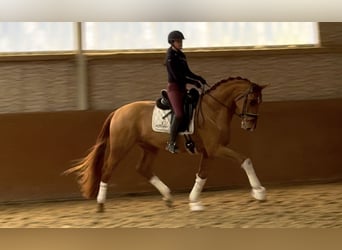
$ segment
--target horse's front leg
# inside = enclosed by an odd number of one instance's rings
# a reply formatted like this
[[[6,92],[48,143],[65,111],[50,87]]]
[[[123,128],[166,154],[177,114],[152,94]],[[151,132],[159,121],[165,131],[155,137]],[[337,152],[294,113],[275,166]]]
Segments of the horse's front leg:
[[[189,198],[189,202],[190,210],[193,211],[200,211],[204,210],[204,207],[199,199],[202,191],[207,179],[208,174],[207,163],[209,160],[202,155],[198,173],[196,174],[195,183],[190,193]]]
[[[230,158],[235,160],[239,163],[246,173],[250,184],[252,188],[252,192],[251,193],[254,198],[261,201],[266,200],[266,189],[261,185],[259,180],[256,174],[251,160],[247,157],[246,157],[239,153],[229,148],[221,146],[218,150],[217,149],[216,156],[221,157],[225,157]]]

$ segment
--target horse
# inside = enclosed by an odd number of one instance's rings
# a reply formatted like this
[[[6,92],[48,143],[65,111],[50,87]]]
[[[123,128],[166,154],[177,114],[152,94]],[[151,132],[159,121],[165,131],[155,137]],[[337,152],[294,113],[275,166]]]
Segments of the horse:
[[[195,182],[189,195],[189,206],[191,211],[200,211],[205,209],[199,197],[208,178],[208,162],[217,157],[231,158],[239,164],[245,172],[251,187],[251,196],[260,201],[266,200],[266,190],[261,184],[255,172],[251,159],[241,153],[229,148],[231,124],[232,119],[235,114],[241,118],[241,128],[248,131],[253,131],[256,127],[259,107],[262,101],[262,90],[268,85],[260,85],[241,77],[230,77],[221,80],[201,91],[199,100],[195,111],[193,141],[196,146],[196,154],[200,154],[200,165],[195,176]],[[153,131],[151,127],[152,114],[156,101],[136,101],[124,105],[110,113],[104,122],[94,146],[90,149],[89,153],[74,166],[64,171],[65,174],[76,173],[82,196],[88,199],[96,198],[99,212],[103,212],[107,194],[107,186],[114,170],[134,145],[139,145],[142,150],[142,154],[135,170],[157,189],[168,206],[172,206],[173,199],[170,188],[152,172],[152,164],[159,150],[164,149],[168,138],[168,133],[160,133]],[[178,134],[177,141],[179,148],[179,153],[189,153],[184,145],[185,139]]]

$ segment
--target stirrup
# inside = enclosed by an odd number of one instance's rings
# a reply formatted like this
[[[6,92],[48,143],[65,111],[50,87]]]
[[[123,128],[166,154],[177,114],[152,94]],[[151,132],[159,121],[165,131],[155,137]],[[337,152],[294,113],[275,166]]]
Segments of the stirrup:
[[[184,134],[185,140],[186,140],[185,144],[186,148],[190,153],[194,154],[195,152],[195,144],[191,138],[191,136],[189,135]]]
[[[174,154],[174,153],[178,153],[179,151],[177,146],[175,142],[173,143],[167,143],[167,145],[165,149],[171,153]]]

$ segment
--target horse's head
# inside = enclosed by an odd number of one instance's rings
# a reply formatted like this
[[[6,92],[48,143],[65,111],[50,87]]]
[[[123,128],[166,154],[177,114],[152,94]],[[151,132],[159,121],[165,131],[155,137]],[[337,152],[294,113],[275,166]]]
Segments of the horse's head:
[[[229,77],[218,82],[209,88],[211,89],[204,92],[204,95],[208,95],[217,105],[225,108],[229,110],[231,114],[236,114],[242,119],[241,124],[241,128],[246,130],[253,131],[256,127],[258,116],[258,112],[259,106],[262,101],[262,89],[266,87],[267,85],[262,86],[252,82],[247,79],[239,77]]]
[[[259,106],[262,101],[262,89],[266,87],[266,85],[263,86],[250,82],[247,89],[240,93],[238,95],[234,100],[235,104],[235,111],[241,119],[241,128],[246,130],[253,131],[256,127],[257,121],[259,114],[258,115]]]

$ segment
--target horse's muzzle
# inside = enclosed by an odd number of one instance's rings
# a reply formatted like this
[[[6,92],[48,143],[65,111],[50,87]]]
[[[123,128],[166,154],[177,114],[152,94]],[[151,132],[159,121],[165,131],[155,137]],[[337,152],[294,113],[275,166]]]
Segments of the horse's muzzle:
[[[256,128],[257,120],[256,118],[254,119],[243,118],[241,122],[241,128],[248,131],[254,131]]]

